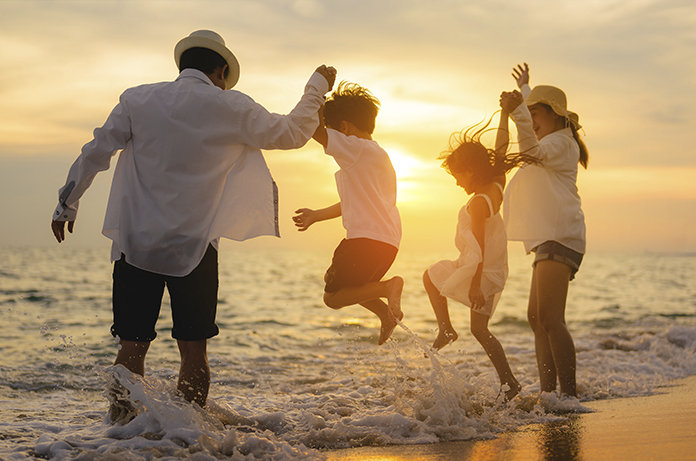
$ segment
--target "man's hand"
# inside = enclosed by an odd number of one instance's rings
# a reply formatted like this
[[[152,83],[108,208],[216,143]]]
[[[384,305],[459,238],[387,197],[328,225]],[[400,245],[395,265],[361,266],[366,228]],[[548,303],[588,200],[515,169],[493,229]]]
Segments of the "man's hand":
[[[335,82],[337,72],[334,67],[328,67],[325,65],[320,65],[316,70],[316,72],[322,75],[326,80],[329,86],[329,91],[332,89]]]
[[[292,218],[295,224],[299,231],[304,231],[308,229],[313,223],[317,222],[317,214],[316,210],[308,209],[306,208],[302,208],[295,211],[296,215]]]
[[[65,238],[65,225],[66,221],[51,221],[51,227],[52,231],[58,243],[61,243]],[[67,221],[68,225],[67,228],[69,233],[73,233],[74,225],[74,221]]]
[[[512,77],[516,80],[517,86],[521,89],[524,84],[529,84],[529,67],[527,63],[523,63],[523,65],[519,65],[513,69]]]
[[[512,113],[523,101],[523,95],[518,91],[516,90],[511,92],[502,92],[500,98],[500,106],[505,112]]]

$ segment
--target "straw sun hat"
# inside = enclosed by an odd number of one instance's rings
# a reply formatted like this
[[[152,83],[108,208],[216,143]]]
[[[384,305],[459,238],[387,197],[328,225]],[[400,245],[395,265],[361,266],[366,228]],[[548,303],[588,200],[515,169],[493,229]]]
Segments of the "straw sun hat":
[[[182,39],[176,44],[174,52],[176,65],[179,69],[181,55],[188,49],[196,47],[207,48],[219,54],[226,62],[229,68],[229,72],[225,81],[228,89],[232,88],[237,82],[239,78],[240,69],[238,61],[234,55],[225,45],[223,38],[218,34],[210,30],[198,30],[193,32],[188,36]]]
[[[565,93],[558,88],[546,85],[538,85],[540,86],[535,86],[525,100],[526,106],[531,106],[535,104],[540,103],[550,106],[554,113],[567,119],[573,124],[576,130],[581,128],[578,114],[567,110],[567,99]]]

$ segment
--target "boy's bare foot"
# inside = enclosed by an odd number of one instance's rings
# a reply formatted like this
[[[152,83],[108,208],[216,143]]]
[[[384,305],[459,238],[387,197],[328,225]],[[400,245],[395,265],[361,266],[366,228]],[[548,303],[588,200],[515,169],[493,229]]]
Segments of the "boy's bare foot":
[[[388,310],[386,316],[381,319],[380,338],[379,336],[378,345],[382,345],[387,341],[393,332],[397,324],[397,320],[400,321],[402,320],[404,316],[403,312],[400,309],[398,317],[392,316],[392,311]],[[403,280],[402,283],[403,286]]]
[[[433,349],[438,350],[442,349],[444,346],[448,345],[453,342],[459,337],[455,330],[451,329],[440,330],[440,331],[432,346]]]
[[[403,317],[403,313],[401,309],[401,298],[404,282],[400,276],[396,276],[389,280],[390,286],[388,296],[388,305],[389,309],[396,319],[401,320]]]

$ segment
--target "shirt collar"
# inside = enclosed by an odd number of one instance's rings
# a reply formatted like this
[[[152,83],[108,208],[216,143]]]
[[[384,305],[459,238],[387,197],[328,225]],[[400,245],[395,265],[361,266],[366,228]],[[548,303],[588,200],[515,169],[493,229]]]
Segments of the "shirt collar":
[[[198,69],[188,68],[183,70],[182,70],[176,80],[179,80],[183,78],[195,78],[201,80],[206,83],[212,86],[215,86],[208,76]]]

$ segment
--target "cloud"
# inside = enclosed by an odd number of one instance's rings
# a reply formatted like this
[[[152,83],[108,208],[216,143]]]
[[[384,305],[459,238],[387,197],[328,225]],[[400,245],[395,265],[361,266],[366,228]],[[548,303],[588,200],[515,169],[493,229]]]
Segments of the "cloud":
[[[626,163],[649,164],[667,161],[654,155],[659,149],[670,153],[670,162],[693,164],[696,160],[683,146],[690,144],[683,133],[696,123],[688,95],[696,94],[696,14],[689,0],[619,2],[593,0],[582,2],[533,0],[520,5],[499,0],[481,2],[393,0],[352,2],[307,0],[285,1],[115,1],[87,2],[28,0],[4,3],[0,26],[0,127],[4,148],[9,138],[32,145],[44,131],[66,139],[88,131],[103,120],[123,88],[137,84],[170,79],[176,74],[171,51],[176,41],[198,27],[218,30],[241,61],[242,73],[238,88],[275,111],[286,112],[294,105],[309,74],[321,62],[338,66],[340,78],[359,81],[385,101],[378,125],[389,137],[400,131],[429,151],[442,148],[430,141],[477,121],[496,111],[499,91],[513,87],[509,68],[524,59],[532,65],[532,82],[557,84],[567,92],[571,106],[581,115],[597,165]]]

